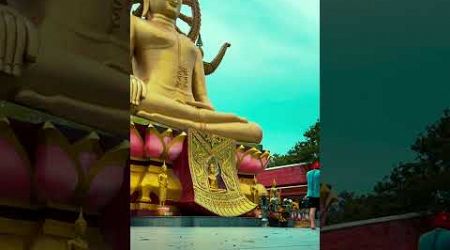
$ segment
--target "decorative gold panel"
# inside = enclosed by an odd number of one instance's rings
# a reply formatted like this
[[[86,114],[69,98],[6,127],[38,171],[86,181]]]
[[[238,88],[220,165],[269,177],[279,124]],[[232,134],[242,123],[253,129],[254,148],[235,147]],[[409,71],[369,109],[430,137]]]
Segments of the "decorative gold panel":
[[[236,143],[234,140],[206,133],[193,129],[189,129],[188,133],[189,165],[195,196],[195,202],[210,211],[221,216],[238,216],[246,213],[254,209],[256,205],[248,199],[241,193],[239,180],[237,174],[235,158]]]

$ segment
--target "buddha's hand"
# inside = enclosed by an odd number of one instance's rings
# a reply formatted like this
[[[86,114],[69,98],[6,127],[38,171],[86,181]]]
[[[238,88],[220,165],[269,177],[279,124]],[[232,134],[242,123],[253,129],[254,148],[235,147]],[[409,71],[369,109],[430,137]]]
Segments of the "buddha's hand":
[[[136,106],[137,106],[141,103],[139,102],[146,97],[146,87],[143,81],[132,75],[130,75],[130,104]]]
[[[39,44],[38,34],[35,25],[16,10],[10,7],[4,5],[0,5],[0,72],[16,76],[20,75],[24,66],[29,63],[35,62],[37,56]]]

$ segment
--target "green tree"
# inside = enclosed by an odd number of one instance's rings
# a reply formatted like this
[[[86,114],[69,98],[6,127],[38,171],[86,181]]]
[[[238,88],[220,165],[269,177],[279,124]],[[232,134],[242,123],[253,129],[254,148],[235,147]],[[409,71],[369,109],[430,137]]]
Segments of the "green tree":
[[[342,201],[339,206],[329,213],[329,224],[386,216],[411,212],[416,212],[445,209],[449,209],[450,203],[449,193],[450,189],[450,111],[446,110],[440,119],[434,124],[428,127],[425,132],[418,137],[411,148],[417,155],[416,161],[406,163],[399,163],[392,171],[389,175],[375,185],[372,192],[366,195],[349,195],[345,191],[346,197],[341,197]]]
[[[286,154],[282,155],[278,154],[274,154],[271,162],[268,167],[278,166],[303,162],[310,162],[319,161],[320,130],[320,122],[318,121],[313,125],[303,134],[304,140],[297,142]]]

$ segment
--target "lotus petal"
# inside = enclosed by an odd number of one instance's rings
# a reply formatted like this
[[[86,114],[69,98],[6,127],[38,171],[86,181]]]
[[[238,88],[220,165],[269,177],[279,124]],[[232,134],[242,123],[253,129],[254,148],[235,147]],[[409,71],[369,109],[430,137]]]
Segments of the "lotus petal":
[[[148,127],[145,138],[145,153],[147,157],[154,158],[160,158],[162,155],[164,151],[164,145],[160,135],[156,128],[150,124]]]
[[[249,149],[243,153],[243,155],[241,159],[238,163],[239,169],[239,173],[244,174],[256,174],[264,170],[265,166],[267,165],[270,154],[268,151],[262,152],[255,148],[251,148]],[[238,152],[242,152],[243,151],[243,147],[239,147],[241,148],[238,148]]]
[[[139,132],[133,124],[131,124],[130,127],[130,156],[133,158],[144,158],[145,156],[144,145],[144,141],[141,136]]]
[[[162,138],[162,140],[165,145],[165,146],[169,145],[173,138],[173,130],[169,128],[161,134],[160,138]]]
[[[265,151],[260,157],[262,169],[263,168],[264,170],[269,162],[270,158],[271,158],[270,153],[269,151]]]
[[[110,202],[118,193],[123,183],[124,171],[126,167],[126,164],[129,153],[130,146],[128,142],[124,142],[119,145],[102,156],[94,165],[88,175],[88,177],[84,187],[81,187],[81,190],[87,190],[85,203],[89,210],[98,211]]]
[[[22,201],[29,201],[31,190],[31,170],[29,160],[27,155],[9,125],[9,121],[5,118],[0,118],[0,159],[2,159],[0,162],[0,199],[4,199]]]
[[[181,134],[177,136],[168,144],[167,145],[167,155],[169,162],[172,162],[178,158],[181,153],[183,149],[185,139],[187,135],[185,132],[182,132]]]
[[[82,172],[81,174],[84,176],[87,174],[90,168],[99,158],[103,153],[100,144],[100,138],[97,133],[93,132],[80,140],[73,145],[72,146],[72,151],[78,161],[80,167]]]
[[[249,168],[252,161],[252,154],[257,151],[259,151],[255,148],[250,148],[250,149],[246,151],[242,157],[242,159],[240,163],[240,169],[245,168]]]
[[[36,150],[36,178],[39,198],[59,203],[68,203],[72,200],[78,180],[77,165],[75,160],[69,149],[70,146],[66,138],[51,123],[46,122],[40,132],[37,149]]]
[[[245,147],[242,145],[240,145],[236,150],[236,162],[239,166],[241,160],[242,160],[243,157],[245,152]]]

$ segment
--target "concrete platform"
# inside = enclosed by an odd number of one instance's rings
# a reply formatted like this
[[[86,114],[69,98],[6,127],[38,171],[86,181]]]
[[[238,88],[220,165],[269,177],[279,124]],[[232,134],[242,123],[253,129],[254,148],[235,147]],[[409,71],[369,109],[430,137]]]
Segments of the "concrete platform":
[[[200,250],[226,250],[249,249],[280,250],[320,250],[320,229],[315,230],[299,228],[239,227],[130,227],[130,236],[131,250],[146,250],[150,249],[167,250],[175,249]]]
[[[229,217],[207,216],[169,216],[165,217],[151,216],[146,217],[132,217],[131,222],[131,226],[146,226],[169,227],[262,227],[261,219],[249,217]]]

